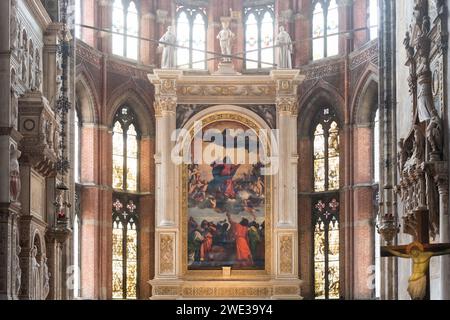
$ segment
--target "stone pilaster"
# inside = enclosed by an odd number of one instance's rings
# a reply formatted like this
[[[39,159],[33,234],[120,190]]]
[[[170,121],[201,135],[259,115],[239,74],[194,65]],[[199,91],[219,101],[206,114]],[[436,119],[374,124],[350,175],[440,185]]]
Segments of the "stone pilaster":
[[[302,80],[298,70],[275,70],[271,72],[271,80],[275,81],[276,87],[277,129],[279,130],[278,145],[278,154],[274,154],[279,158],[278,171],[275,175],[274,204],[274,238],[277,243],[275,247],[276,255],[276,278],[285,279],[292,279],[292,281],[298,281],[298,243],[298,228],[297,217],[298,213],[297,204],[297,189],[298,183],[297,176],[298,164],[297,143],[296,139],[297,133],[297,90],[298,86]]]
[[[176,172],[177,168],[171,158],[171,153],[175,144],[171,139],[172,134],[176,130],[177,80],[183,71],[169,70],[155,70],[153,75],[149,76],[150,80],[155,87],[155,98],[156,132],[155,169],[155,195],[156,199],[155,204],[155,279],[177,279],[179,273],[179,269],[177,255],[177,246],[179,234],[176,197],[177,192],[174,190],[176,183]]]

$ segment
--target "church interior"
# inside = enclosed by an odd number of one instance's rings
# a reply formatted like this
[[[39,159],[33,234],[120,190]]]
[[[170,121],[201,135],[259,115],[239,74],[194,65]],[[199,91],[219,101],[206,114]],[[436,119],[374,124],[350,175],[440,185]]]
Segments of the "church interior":
[[[173,300],[177,299],[368,300],[450,300],[449,140],[449,4],[447,0],[1,0],[0,5],[0,223],[0,300]]]

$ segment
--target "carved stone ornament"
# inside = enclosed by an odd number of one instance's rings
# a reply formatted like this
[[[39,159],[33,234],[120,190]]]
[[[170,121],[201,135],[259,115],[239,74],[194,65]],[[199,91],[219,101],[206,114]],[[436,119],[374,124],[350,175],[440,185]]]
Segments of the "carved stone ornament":
[[[429,232],[432,237],[436,236],[439,230],[439,217],[448,210],[443,205],[448,197],[448,183],[436,183],[448,180],[448,174],[437,174],[437,167],[441,166],[444,152],[444,124],[441,116],[438,111],[442,111],[442,95],[446,94],[439,89],[445,86],[446,77],[442,73],[442,66],[446,65],[445,55],[441,55],[443,46],[448,42],[448,31],[442,28],[447,28],[447,13],[445,1],[433,0],[438,14],[431,19],[429,15],[429,0],[414,0],[414,6],[413,19],[403,42],[406,52],[406,65],[409,69],[409,76],[408,81],[411,99],[412,108],[414,115],[409,135],[399,140],[397,152],[397,164],[400,177],[400,182],[397,188],[403,209],[403,228],[405,233],[417,237],[418,215],[425,214],[429,216]],[[435,106],[441,100],[441,106]]]
[[[173,235],[169,234],[162,234],[160,240],[160,273],[163,274],[170,274],[174,273],[174,239]]]
[[[298,110],[297,109],[297,101],[296,97],[278,97],[276,103],[278,112],[288,113],[293,114],[297,114]]]
[[[162,97],[158,97],[154,104],[155,112],[156,116],[160,116],[165,112],[175,112],[177,104],[177,101],[176,97],[172,97],[160,96]]]

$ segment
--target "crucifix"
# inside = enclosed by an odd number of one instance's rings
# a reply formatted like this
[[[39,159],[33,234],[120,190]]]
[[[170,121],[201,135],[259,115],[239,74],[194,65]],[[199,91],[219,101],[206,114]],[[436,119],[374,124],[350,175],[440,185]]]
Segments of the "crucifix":
[[[395,246],[381,246],[381,257],[398,257],[412,260],[412,273],[409,279],[408,292],[412,300],[430,300],[430,278],[429,267],[431,258],[437,256],[450,255],[450,243],[436,244],[429,244],[429,217],[428,210],[416,210],[414,214],[416,222],[416,240],[409,245]]]

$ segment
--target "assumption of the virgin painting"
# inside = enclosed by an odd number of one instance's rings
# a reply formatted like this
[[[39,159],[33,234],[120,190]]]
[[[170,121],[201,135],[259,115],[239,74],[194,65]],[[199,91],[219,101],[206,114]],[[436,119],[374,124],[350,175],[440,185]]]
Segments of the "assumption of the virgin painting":
[[[265,228],[266,180],[261,171],[263,166],[258,158],[259,139],[253,131],[237,122],[226,121],[212,124],[203,128],[203,133],[206,138],[214,132],[216,137],[224,137],[220,139],[210,139],[210,142],[203,142],[203,150],[215,150],[199,164],[191,164],[187,166],[188,188],[187,196],[188,226],[188,270],[203,270],[220,269],[228,266],[234,269],[249,270],[263,270],[265,266]]]

